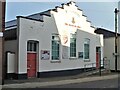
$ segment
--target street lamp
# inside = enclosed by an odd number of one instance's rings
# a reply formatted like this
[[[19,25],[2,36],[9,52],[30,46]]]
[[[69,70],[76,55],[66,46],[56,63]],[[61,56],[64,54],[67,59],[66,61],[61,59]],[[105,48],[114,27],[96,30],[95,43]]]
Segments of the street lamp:
[[[117,27],[118,29],[117,24],[117,18],[119,10],[118,11],[116,7],[114,12],[115,14],[115,55],[114,53],[115,57],[115,72],[117,72],[117,37],[118,39],[117,31]]]

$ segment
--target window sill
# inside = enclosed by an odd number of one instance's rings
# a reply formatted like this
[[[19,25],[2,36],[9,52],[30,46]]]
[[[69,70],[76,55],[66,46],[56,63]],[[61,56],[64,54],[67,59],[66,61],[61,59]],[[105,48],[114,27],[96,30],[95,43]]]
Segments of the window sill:
[[[32,51],[27,51],[27,53],[36,53],[38,52]]]
[[[70,57],[69,60],[77,60],[77,58],[75,57]]]
[[[61,61],[59,60],[52,60],[49,62],[54,63],[61,63]]]
[[[90,62],[90,59],[84,59],[84,62]]]

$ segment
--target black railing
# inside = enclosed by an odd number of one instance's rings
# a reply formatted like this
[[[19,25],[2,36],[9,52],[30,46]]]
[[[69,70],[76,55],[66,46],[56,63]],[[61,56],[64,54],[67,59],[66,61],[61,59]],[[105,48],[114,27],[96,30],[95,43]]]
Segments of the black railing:
[[[84,72],[90,72],[90,70],[93,74],[95,72],[92,71],[95,71],[97,73],[99,73],[100,77],[103,71],[108,72],[109,71],[110,73],[110,60],[101,60],[100,62],[96,63],[97,62],[93,63],[88,63],[84,65]]]

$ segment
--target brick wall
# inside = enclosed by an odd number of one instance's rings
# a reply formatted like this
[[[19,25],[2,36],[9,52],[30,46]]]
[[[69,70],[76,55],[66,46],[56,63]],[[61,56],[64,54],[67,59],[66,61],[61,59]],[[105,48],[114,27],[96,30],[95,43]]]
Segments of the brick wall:
[[[0,86],[2,83],[2,64],[1,66],[2,62],[2,38],[0,36]],[[0,33],[2,30],[2,3],[0,1]]]
[[[0,86],[2,83],[2,65],[1,64],[3,63],[2,60],[3,59],[2,54],[2,48],[3,50],[2,45],[2,38],[0,36]]]
[[[2,4],[0,0],[0,33],[2,30]]]
[[[5,0],[0,0],[0,33],[4,31],[5,21]],[[2,68],[4,65],[3,60],[4,62],[3,55],[3,38],[4,37],[0,36],[0,85],[4,84],[2,82],[2,80],[4,75],[3,74],[3,68]]]

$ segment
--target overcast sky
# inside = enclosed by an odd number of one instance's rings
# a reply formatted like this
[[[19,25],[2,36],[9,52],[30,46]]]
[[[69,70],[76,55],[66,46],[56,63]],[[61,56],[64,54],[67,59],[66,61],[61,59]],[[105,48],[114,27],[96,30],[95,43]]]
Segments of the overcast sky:
[[[81,1],[83,0],[76,0],[76,4],[79,8],[83,10],[84,14],[86,15],[88,20],[92,22],[92,25],[96,27],[100,27],[105,28],[109,30],[114,31],[114,10],[117,6],[118,8],[118,0],[109,0],[109,3],[108,0],[94,2],[94,0],[91,0],[91,2],[86,1],[88,0],[84,0],[84,2]],[[57,2],[57,0],[52,0],[52,2],[47,2],[51,0],[44,0],[44,2],[41,0],[24,0],[24,2],[19,1],[21,0],[14,1],[16,0],[5,0],[7,1],[6,6],[6,21],[8,21],[12,20],[16,18],[16,16],[22,15],[25,16],[33,14],[44,11],[50,9],[54,8],[56,6],[60,6],[62,3],[66,3],[71,0],[58,0],[62,2]]]

